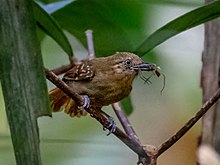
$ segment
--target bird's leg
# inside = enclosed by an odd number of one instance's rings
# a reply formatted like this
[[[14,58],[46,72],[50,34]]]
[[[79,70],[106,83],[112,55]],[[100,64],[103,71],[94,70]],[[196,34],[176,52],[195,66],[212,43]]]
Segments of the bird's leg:
[[[103,111],[102,111],[100,107],[99,108],[97,107],[91,107],[87,109],[87,112],[89,112],[91,116],[92,117],[96,118],[103,126],[103,130],[109,129],[107,130],[109,130],[109,134],[108,132],[107,136],[114,132],[115,132],[116,128],[116,124],[113,118],[107,114]]]
[[[90,107],[90,100],[88,96],[86,95],[80,95],[83,99],[83,105],[77,108],[84,110],[82,109],[84,109],[88,112],[89,112],[91,116],[95,118],[101,123],[102,123],[103,127],[103,131],[104,130],[108,129],[109,130],[109,134],[108,132],[107,136],[114,132],[115,132],[116,128],[116,124],[113,118],[107,114],[103,111],[102,111],[100,107],[98,108],[99,107],[92,108],[94,107]]]
[[[82,109],[88,109],[90,105],[90,100],[88,96],[86,95],[80,95],[83,99],[83,105],[77,108]]]
[[[109,131],[107,134],[107,136],[114,132],[115,132],[116,128],[116,123],[113,118],[113,117],[110,116],[106,113],[100,109],[101,113],[107,118],[108,124],[107,126],[103,125],[103,130],[104,130],[108,129]]]
[[[107,129],[110,131],[107,133],[107,136],[114,132],[115,132],[116,128],[116,123],[113,118],[113,117],[110,116],[106,114],[105,114],[107,118],[108,116],[108,120],[109,124],[108,128],[105,128],[105,126],[103,126],[103,130],[105,131]]]

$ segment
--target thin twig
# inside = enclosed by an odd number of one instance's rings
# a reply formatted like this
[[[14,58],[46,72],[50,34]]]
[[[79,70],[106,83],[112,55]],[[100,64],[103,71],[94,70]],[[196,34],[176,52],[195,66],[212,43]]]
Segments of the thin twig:
[[[116,114],[120,122],[126,133],[129,137],[130,138],[137,142],[137,143],[141,144],[139,139],[137,135],[129,121],[124,112],[120,106],[118,102],[113,104],[112,105],[112,109],[113,107],[114,111]]]
[[[95,57],[94,47],[93,40],[92,30],[88,30],[84,33],[86,33],[87,42],[88,48],[88,55],[89,59],[94,59]]]
[[[206,102],[196,114],[196,115],[187,122],[179,131],[168,140],[162,144],[158,147],[158,154],[157,152],[156,157],[160,156],[160,155],[173,145],[192,127],[211,107],[212,106],[217,102],[220,97],[220,87],[215,94],[207,101]]]
[[[119,102],[115,103],[114,104],[113,102],[112,107],[120,122],[122,126],[126,133],[129,137],[131,139],[137,143],[141,145],[141,143],[137,135],[129,121],[120,105],[119,106]],[[150,161],[151,159],[150,163],[149,160],[144,157],[140,155],[139,154],[138,159],[139,159],[137,164],[138,164],[142,163],[143,165],[147,164],[145,165],[152,164],[153,162],[153,157],[150,157]],[[148,153],[150,152],[148,150],[144,150]]]

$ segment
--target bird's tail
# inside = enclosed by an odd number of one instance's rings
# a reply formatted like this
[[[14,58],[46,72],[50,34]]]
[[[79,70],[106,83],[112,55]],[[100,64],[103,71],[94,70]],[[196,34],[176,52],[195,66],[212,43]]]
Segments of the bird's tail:
[[[49,92],[49,97],[51,102],[51,106],[53,110],[53,112],[58,112],[64,109],[64,112],[68,114],[72,117],[79,117],[84,116],[88,113],[85,110],[81,109],[79,109],[74,100],[69,97],[62,91],[58,88],[55,88],[50,91]]]

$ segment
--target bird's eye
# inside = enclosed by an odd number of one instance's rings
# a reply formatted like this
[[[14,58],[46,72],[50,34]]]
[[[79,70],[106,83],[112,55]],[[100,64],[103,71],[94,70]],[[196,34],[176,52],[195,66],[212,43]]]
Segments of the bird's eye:
[[[128,59],[124,61],[124,64],[127,66],[131,66],[132,65],[132,61],[129,59]]]

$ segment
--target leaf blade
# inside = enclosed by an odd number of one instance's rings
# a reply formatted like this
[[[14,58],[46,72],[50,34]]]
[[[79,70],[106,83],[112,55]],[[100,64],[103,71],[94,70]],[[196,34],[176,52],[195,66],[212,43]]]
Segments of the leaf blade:
[[[136,53],[142,56],[144,55],[160,44],[172,37],[182,32],[192,28],[208,21],[216,18],[220,17],[220,1],[216,1],[214,2],[209,4],[198,8],[183,15],[179,17],[168,23],[156,31],[152,34],[136,49],[135,53]]]
[[[67,53],[69,57],[72,57],[73,55],[73,51],[71,45],[66,36],[59,25],[58,24],[50,15],[35,2],[34,3],[33,8],[34,12],[34,16],[38,26],[41,29],[48,35],[54,39],[63,50]]]
[[[145,39],[145,35],[146,29],[142,27],[144,27],[146,23],[143,21],[144,14],[146,14],[146,9],[147,3],[140,1],[129,1],[124,0],[118,1],[107,0],[103,3],[102,1],[98,0],[92,0],[88,1],[84,0],[76,1],[70,3],[51,14],[59,23],[61,27],[73,35],[87,48],[87,45],[85,35],[85,31],[89,29],[93,30],[95,50],[97,57],[113,54],[117,51],[128,51],[133,52],[137,46],[137,43]]]

